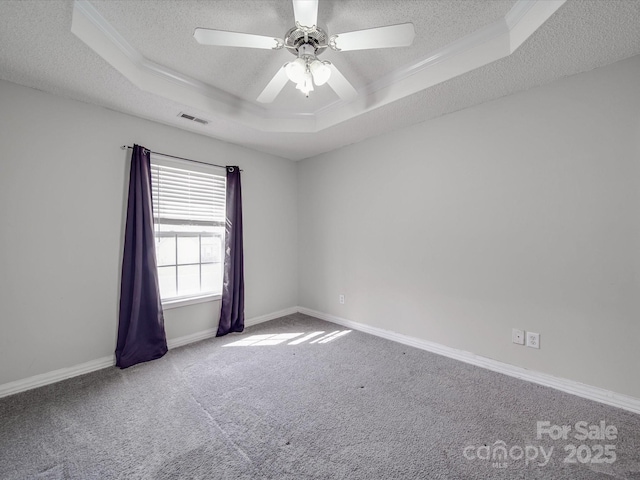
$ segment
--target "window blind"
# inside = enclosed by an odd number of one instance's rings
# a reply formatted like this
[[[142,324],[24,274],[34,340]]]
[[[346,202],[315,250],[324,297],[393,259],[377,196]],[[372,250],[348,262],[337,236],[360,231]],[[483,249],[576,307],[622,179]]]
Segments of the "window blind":
[[[195,169],[171,165],[152,156],[151,163],[151,171],[153,195],[153,209],[154,221],[161,225],[182,225],[223,226],[225,222],[225,195],[226,181],[225,177],[204,171],[207,167]]]

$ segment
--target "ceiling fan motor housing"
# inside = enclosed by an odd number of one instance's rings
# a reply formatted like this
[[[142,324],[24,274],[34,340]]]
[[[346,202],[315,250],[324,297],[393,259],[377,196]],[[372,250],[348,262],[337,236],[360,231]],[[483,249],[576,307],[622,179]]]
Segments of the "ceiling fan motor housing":
[[[304,55],[319,55],[328,47],[328,35],[321,29],[315,26],[310,28],[301,26],[297,26],[287,31],[284,41],[285,47],[293,54],[297,56]]]

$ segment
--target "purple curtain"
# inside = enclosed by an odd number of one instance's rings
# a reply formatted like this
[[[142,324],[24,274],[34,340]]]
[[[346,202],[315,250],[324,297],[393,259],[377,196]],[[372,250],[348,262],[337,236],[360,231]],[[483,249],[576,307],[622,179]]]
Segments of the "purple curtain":
[[[217,336],[222,336],[232,332],[240,332],[244,330],[244,285],[243,252],[242,215],[240,169],[236,166],[228,166],[226,176],[226,216],[224,273],[222,299],[220,319]]]
[[[151,184],[150,151],[134,144],[131,160],[129,191],[122,271],[118,334],[116,352],[116,365],[122,369],[133,365],[162,357],[168,350],[167,346],[162,306],[159,292],[156,263]]]

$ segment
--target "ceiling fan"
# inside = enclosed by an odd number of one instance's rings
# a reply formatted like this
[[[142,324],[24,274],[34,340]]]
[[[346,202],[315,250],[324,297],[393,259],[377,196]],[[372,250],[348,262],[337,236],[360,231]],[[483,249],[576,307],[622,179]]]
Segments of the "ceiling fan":
[[[335,51],[347,51],[408,46],[412,44],[415,34],[413,23],[406,23],[330,35],[317,26],[318,0],[292,0],[294,12],[295,26],[285,33],[284,39],[246,33],[241,33],[205,28],[195,28],[194,37],[200,44],[206,45],[240,47],[279,50],[284,48],[296,56],[296,59],[283,65],[267,85],[256,100],[262,103],[272,103],[289,80],[296,84],[296,88],[308,97],[314,86],[320,86],[327,83],[342,100],[351,100],[358,94],[351,84],[330,61],[320,61],[317,57],[329,48]]]

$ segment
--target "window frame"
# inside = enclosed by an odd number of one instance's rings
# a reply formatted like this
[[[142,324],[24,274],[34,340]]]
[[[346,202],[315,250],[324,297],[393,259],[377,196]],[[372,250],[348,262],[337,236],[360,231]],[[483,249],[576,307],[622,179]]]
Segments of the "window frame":
[[[213,175],[220,177],[225,181],[225,191],[226,189],[226,172],[224,168],[171,158],[157,153],[151,153],[150,161],[152,172],[155,165],[164,166]],[[222,297],[222,291],[223,285],[220,283],[220,293],[201,293],[179,296],[163,299],[161,295],[161,301],[163,309],[170,309],[207,302],[219,301]],[[224,270],[225,239],[224,224],[224,219],[218,227],[222,227],[221,246],[221,258],[220,265],[222,277],[221,276],[221,283],[223,280]],[[155,207],[157,195],[152,186],[152,209],[154,212],[154,248],[157,241],[157,233],[162,233],[171,235],[171,232],[163,232],[156,229]],[[201,232],[181,232],[189,235],[200,236]],[[158,263],[157,251],[153,250],[156,257],[156,273],[160,266]],[[202,253],[200,249],[200,260],[196,265],[202,266]],[[176,256],[176,269],[178,265],[178,259]],[[185,221],[185,225],[189,224]],[[176,278],[178,274],[176,270]]]

